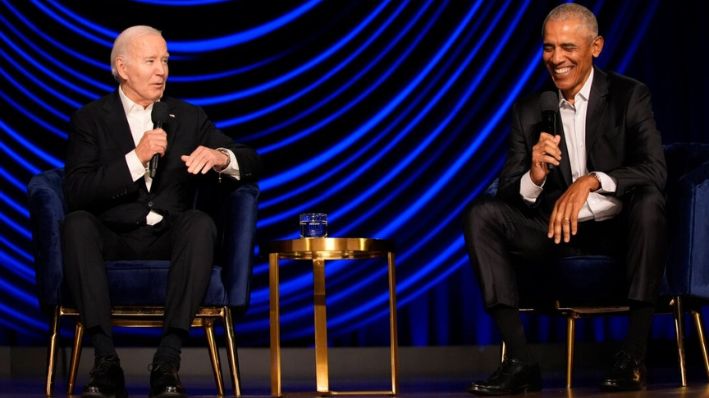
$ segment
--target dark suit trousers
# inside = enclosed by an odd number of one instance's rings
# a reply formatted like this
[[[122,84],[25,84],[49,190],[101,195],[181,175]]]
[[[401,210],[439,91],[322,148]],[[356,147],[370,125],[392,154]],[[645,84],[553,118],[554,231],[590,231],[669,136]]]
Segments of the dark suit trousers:
[[[216,227],[210,216],[198,210],[190,210],[179,215],[169,216],[155,226],[141,226],[127,232],[117,232],[110,229],[91,213],[86,211],[76,211],[68,214],[65,218],[63,227],[65,270],[66,281],[85,327],[90,328],[99,326],[107,335],[111,336],[111,305],[104,260],[170,260],[165,307],[165,328],[175,328],[187,331],[204,297],[212,268],[216,235]]]
[[[547,237],[548,215],[542,215],[533,209],[521,209],[496,198],[479,198],[464,214],[464,231],[469,257],[479,279],[486,307],[490,308],[499,305],[518,308],[519,302],[516,267],[532,266],[555,260],[560,257],[574,255],[610,255],[625,259],[626,277],[629,284],[628,299],[641,302],[654,303],[665,263],[666,240],[664,196],[653,187],[639,187],[624,198],[622,213],[611,220],[598,222],[588,221],[580,223],[577,235],[571,237],[571,242],[556,244]]]

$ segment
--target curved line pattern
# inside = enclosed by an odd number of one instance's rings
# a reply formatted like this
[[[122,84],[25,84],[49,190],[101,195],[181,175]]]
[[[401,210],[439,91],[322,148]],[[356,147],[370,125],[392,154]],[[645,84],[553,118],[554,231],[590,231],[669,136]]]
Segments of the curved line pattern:
[[[541,20],[556,1],[493,2],[473,1],[377,2],[308,0],[284,2],[272,10],[259,2],[236,4],[219,0],[134,0],[109,16],[79,3],[55,0],[1,1],[0,78],[7,83],[0,91],[0,182],[0,327],[40,341],[46,329],[34,291],[34,274],[25,187],[30,177],[42,170],[62,166],[70,115],[81,105],[115,89],[108,63],[109,48],[131,12],[161,24],[161,29],[179,33],[180,40],[169,41],[171,72],[169,94],[201,105],[224,132],[258,149],[270,172],[261,180],[262,195],[258,225],[260,242],[297,237],[297,214],[304,211],[327,211],[332,236],[370,236],[396,240],[400,335],[402,344],[487,344],[496,338],[483,309],[468,262],[458,220],[468,204],[493,180],[502,166],[507,128],[504,117],[519,96],[539,90],[548,77],[540,64],[538,31]],[[386,344],[387,340],[373,333],[387,318],[386,270],[380,260],[327,262],[329,334],[334,344]],[[659,0],[622,2],[586,1],[609,29],[601,65],[622,71],[630,66],[660,8]],[[282,340],[287,344],[309,344],[312,331],[312,277],[308,263],[283,261],[281,269]],[[250,310],[237,324],[242,344],[266,345],[268,322],[268,267],[262,253],[257,253]],[[599,340],[615,336],[613,320],[598,320],[578,333]],[[537,336],[542,339],[553,335],[554,323],[540,321]],[[130,335],[151,332],[125,331]],[[451,312],[464,307],[464,314]]]

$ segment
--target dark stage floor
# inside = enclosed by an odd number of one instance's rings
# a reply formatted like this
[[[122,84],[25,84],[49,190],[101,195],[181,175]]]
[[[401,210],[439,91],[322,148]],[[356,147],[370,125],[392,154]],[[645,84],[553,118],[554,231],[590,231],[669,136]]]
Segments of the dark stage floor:
[[[602,347],[580,345],[577,350],[577,361],[574,366],[573,389],[567,390],[565,386],[562,346],[554,345],[539,347],[536,352],[543,365],[544,391],[525,395],[529,397],[613,397],[617,398],[638,397],[709,397],[709,380],[694,349],[688,351],[688,388],[680,387],[679,373],[671,344],[667,344],[667,353],[663,353],[659,345],[653,352],[663,354],[651,356],[648,366],[648,388],[640,392],[607,394],[602,392],[596,387],[603,376],[605,367],[603,359],[609,357]],[[494,346],[485,347],[402,347],[400,351],[399,386],[399,398],[469,398],[473,396],[465,391],[471,381],[485,378],[493,369],[499,354],[499,348]],[[390,385],[387,347],[374,348],[335,348],[330,350],[330,388],[342,392],[357,390],[388,390]],[[46,355],[46,348],[5,347],[0,352],[0,377],[0,398],[44,398],[44,370]],[[283,390],[286,396],[309,398],[319,396],[315,392],[313,350],[309,348],[288,348],[283,351]],[[270,397],[269,350],[264,348],[239,349],[242,397]],[[200,346],[183,350],[181,377],[190,397],[217,397],[214,381],[206,350]],[[147,367],[153,352],[152,348],[123,348],[119,350],[131,397],[147,397],[149,374]],[[59,359],[59,364],[56,370],[55,397],[66,397],[66,351]],[[80,363],[76,393],[87,380],[93,356],[92,349],[84,349]],[[227,396],[231,396],[231,382],[224,363],[222,368]]]
[[[709,397],[709,383],[693,381],[684,389],[676,382],[651,383],[646,390],[638,392],[602,393],[595,385],[595,381],[583,380],[570,390],[565,389],[561,380],[545,381],[545,388],[540,392],[530,393],[522,396],[529,397],[571,398],[602,397],[627,398],[632,397]],[[399,398],[470,398],[474,396],[465,391],[469,381],[465,380],[401,380]],[[26,379],[0,380],[0,398],[44,398],[43,389],[43,379]],[[191,377],[183,380],[191,398],[217,398],[212,377]],[[284,395],[288,397],[307,398],[318,397],[318,393],[309,390],[314,388],[310,379],[306,381],[291,381],[288,385],[284,384]],[[366,382],[359,380],[350,382],[343,382],[332,388],[341,391],[375,388],[382,389],[381,385],[368,386]],[[268,385],[246,387],[242,393],[244,397],[270,397]],[[144,384],[136,380],[128,386],[130,397],[147,397],[147,376]],[[56,397],[66,397],[64,383],[58,383]],[[230,383],[226,380],[227,397],[231,396]],[[385,395],[367,395],[367,397],[384,397]]]

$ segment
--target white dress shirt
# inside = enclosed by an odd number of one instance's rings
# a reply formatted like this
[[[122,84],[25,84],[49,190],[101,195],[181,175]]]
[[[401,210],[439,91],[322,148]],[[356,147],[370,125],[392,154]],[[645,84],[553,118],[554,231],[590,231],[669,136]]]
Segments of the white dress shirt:
[[[154,104],[144,107],[136,103],[127,97],[119,85],[119,94],[127,119],[135,145],[137,146],[146,131],[152,130],[154,127],[151,115]],[[153,180],[150,176],[146,167],[139,159],[134,149],[125,155],[126,162],[134,182],[143,177],[147,188],[150,191]],[[229,165],[224,169],[219,172],[239,180],[240,176],[238,164],[233,151],[223,148],[218,149],[225,149],[230,159]],[[146,217],[146,223],[153,226],[163,220],[163,216],[151,210]]]
[[[565,99],[559,91],[559,105],[567,151],[572,175],[572,182],[580,177],[589,174],[587,167],[587,149],[585,144],[586,132],[586,120],[588,104],[594,73],[593,68],[588,78],[579,92],[575,95],[573,105]],[[579,221],[593,220],[598,221],[609,219],[620,213],[622,209],[622,201],[612,196],[603,195],[603,193],[612,193],[616,191],[616,181],[604,172],[595,171],[596,176],[600,179],[601,187],[598,191],[590,192],[586,202],[580,211],[578,217]],[[531,179],[529,170],[521,179],[520,194],[526,203],[534,203],[543,190],[544,182],[538,187]]]

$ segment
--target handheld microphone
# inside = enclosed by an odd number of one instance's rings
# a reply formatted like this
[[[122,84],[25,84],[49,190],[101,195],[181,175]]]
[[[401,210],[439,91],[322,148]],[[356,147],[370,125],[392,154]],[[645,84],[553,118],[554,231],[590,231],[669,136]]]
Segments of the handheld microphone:
[[[168,107],[166,103],[160,102],[154,102],[151,114],[151,118],[154,125],[154,129],[162,128],[164,123],[169,119]],[[149,174],[151,178],[154,178],[157,170],[160,156],[158,153],[154,154],[149,163]]]
[[[542,117],[541,130],[555,136],[558,134],[557,125],[557,115],[559,108],[559,103],[558,94],[554,91],[544,91],[540,97],[540,105]],[[547,165],[550,170],[554,168],[553,164],[548,163]]]

